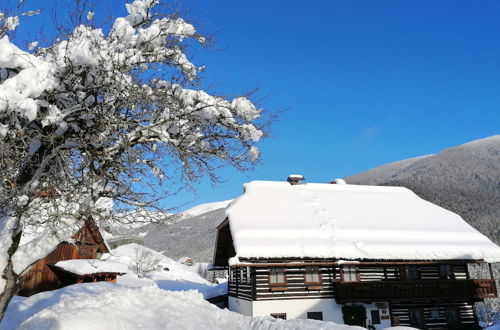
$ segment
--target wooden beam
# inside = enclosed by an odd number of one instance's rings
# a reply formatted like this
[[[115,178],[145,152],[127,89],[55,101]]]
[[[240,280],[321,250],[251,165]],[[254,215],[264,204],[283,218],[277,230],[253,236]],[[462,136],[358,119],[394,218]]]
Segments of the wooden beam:
[[[470,262],[483,263],[483,261],[474,261],[470,260],[466,261],[462,260],[442,260],[440,261],[398,261],[376,262],[355,262],[357,261],[349,262],[317,262],[313,261],[305,262],[294,262],[272,263],[243,263],[230,266],[233,267],[253,267],[257,268],[274,267],[302,267],[314,265],[319,266],[341,266],[345,265],[350,266],[387,266],[391,265],[395,266],[400,265],[436,265],[445,263],[450,264],[461,264],[466,262]]]

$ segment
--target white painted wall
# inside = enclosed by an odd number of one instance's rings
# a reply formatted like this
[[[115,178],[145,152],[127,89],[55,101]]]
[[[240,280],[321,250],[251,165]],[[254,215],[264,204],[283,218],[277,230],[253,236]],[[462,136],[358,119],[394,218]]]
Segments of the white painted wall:
[[[372,324],[371,315],[371,310],[377,310],[377,307],[373,304],[360,304],[362,305],[366,308],[367,318],[367,325],[368,325]],[[376,330],[383,329],[390,327],[391,327],[391,322],[390,318],[387,320],[382,320],[381,318],[381,324],[378,324],[374,325],[374,326]],[[385,310],[387,314],[384,314],[390,316],[389,303],[385,302],[381,302],[386,304],[387,308]],[[379,309],[380,316],[383,316],[382,311],[383,310]]]
[[[228,299],[228,309],[235,312],[248,316],[254,316],[253,313],[253,304],[254,302],[233,297],[229,296]]]
[[[249,301],[232,297],[228,297],[228,309],[241,314],[249,316],[270,316],[271,313],[287,313],[287,319],[307,319],[307,312],[323,312],[323,321],[331,321],[339,324],[343,324],[342,305],[336,303],[335,299],[295,299],[277,300]],[[371,310],[377,310],[376,304],[356,304],[365,306],[367,317],[367,325],[372,324],[371,315]],[[376,330],[384,329],[391,326],[390,319],[386,320],[381,320],[381,324],[374,325]],[[387,315],[390,315],[390,310],[386,308]],[[379,310],[381,315],[383,310]],[[390,304],[386,303],[387,307]]]
[[[253,301],[253,316],[268,316],[272,313],[287,313],[287,319],[307,319],[307,312],[323,312],[323,320],[342,324],[343,320],[341,306],[336,303],[334,299],[288,299],[284,300],[275,300]]]

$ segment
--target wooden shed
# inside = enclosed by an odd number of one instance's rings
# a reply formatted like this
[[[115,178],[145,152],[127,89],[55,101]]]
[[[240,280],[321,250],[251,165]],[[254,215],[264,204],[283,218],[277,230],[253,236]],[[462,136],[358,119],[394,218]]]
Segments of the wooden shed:
[[[89,219],[85,223],[81,229],[72,236],[74,243],[62,242],[55,249],[44,258],[33,264],[29,271],[21,276],[21,281],[18,295],[23,296],[29,296],[40,292],[54,290],[74,283],[69,283],[66,279],[62,280],[52,267],[59,261],[75,259],[96,259],[103,253],[108,253],[109,250],[101,234],[99,229],[93,220]]]
[[[55,265],[49,265],[60,281],[64,286],[79,283],[83,283],[104,281],[116,283],[116,276],[127,274],[128,268],[125,264],[115,261],[95,259],[73,259],[69,260],[58,261]]]

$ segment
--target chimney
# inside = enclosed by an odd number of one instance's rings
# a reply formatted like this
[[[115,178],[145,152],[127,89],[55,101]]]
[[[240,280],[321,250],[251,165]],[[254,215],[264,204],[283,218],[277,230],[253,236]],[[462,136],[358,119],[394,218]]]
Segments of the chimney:
[[[305,179],[302,175],[296,174],[290,174],[287,179],[287,183],[288,182],[292,185],[297,185],[302,184],[301,180],[302,181],[306,180]]]

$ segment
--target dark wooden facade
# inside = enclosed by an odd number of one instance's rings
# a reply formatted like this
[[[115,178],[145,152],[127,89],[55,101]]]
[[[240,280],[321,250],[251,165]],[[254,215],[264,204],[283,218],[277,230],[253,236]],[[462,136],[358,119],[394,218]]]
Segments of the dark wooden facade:
[[[336,264],[335,261],[303,260],[265,260],[245,260],[240,264],[229,268],[230,276],[228,296],[240,299],[256,301],[269,300],[332,298],[339,304],[347,304],[385,302],[389,303],[392,325],[411,326],[424,329],[456,329],[460,328],[473,329],[477,323],[474,312],[473,304],[484,299],[497,297],[495,279],[470,280],[465,261],[457,261],[453,264],[433,263],[400,262],[392,264],[386,263],[378,265],[374,262],[352,264],[357,270],[357,281],[345,282],[343,278],[343,268],[349,264]],[[276,268],[283,269],[286,279],[279,287],[269,281],[271,270]],[[316,264],[320,277],[320,283],[309,284],[306,280],[306,268]],[[416,267],[418,279],[408,279],[404,270],[408,267]],[[438,270],[447,267],[453,272],[444,275]]]
[[[109,251],[99,230],[92,220],[88,220],[80,230],[73,235],[74,243],[62,242],[51,252],[44,258],[39,260],[31,266],[28,272],[21,276],[21,280],[20,289],[17,295],[25,296],[29,296],[39,292],[57,289],[70,284],[77,283],[71,281],[67,278],[62,279],[61,274],[57,274],[52,266],[59,261],[75,259],[95,259],[102,253],[107,253]]]
[[[464,260],[423,261],[397,260],[393,261],[363,260],[348,262],[331,259],[240,259],[237,265],[229,267],[229,297],[252,301],[273,300],[330,298],[342,305],[368,304],[382,302],[388,304],[392,325],[411,326],[422,329],[476,329],[477,323],[473,306],[475,302],[498,297],[495,279],[470,279],[467,264],[482,261]],[[223,257],[235,255],[228,220],[219,225],[219,233],[224,230],[224,235],[219,235],[214,256],[215,266],[224,266],[221,262]],[[312,267],[318,271],[319,283],[307,283],[306,270]],[[284,278],[279,277],[273,278],[273,274],[284,274]],[[278,278],[282,283],[274,283]],[[218,251],[225,248],[231,251]],[[224,262],[227,267],[227,257]]]

